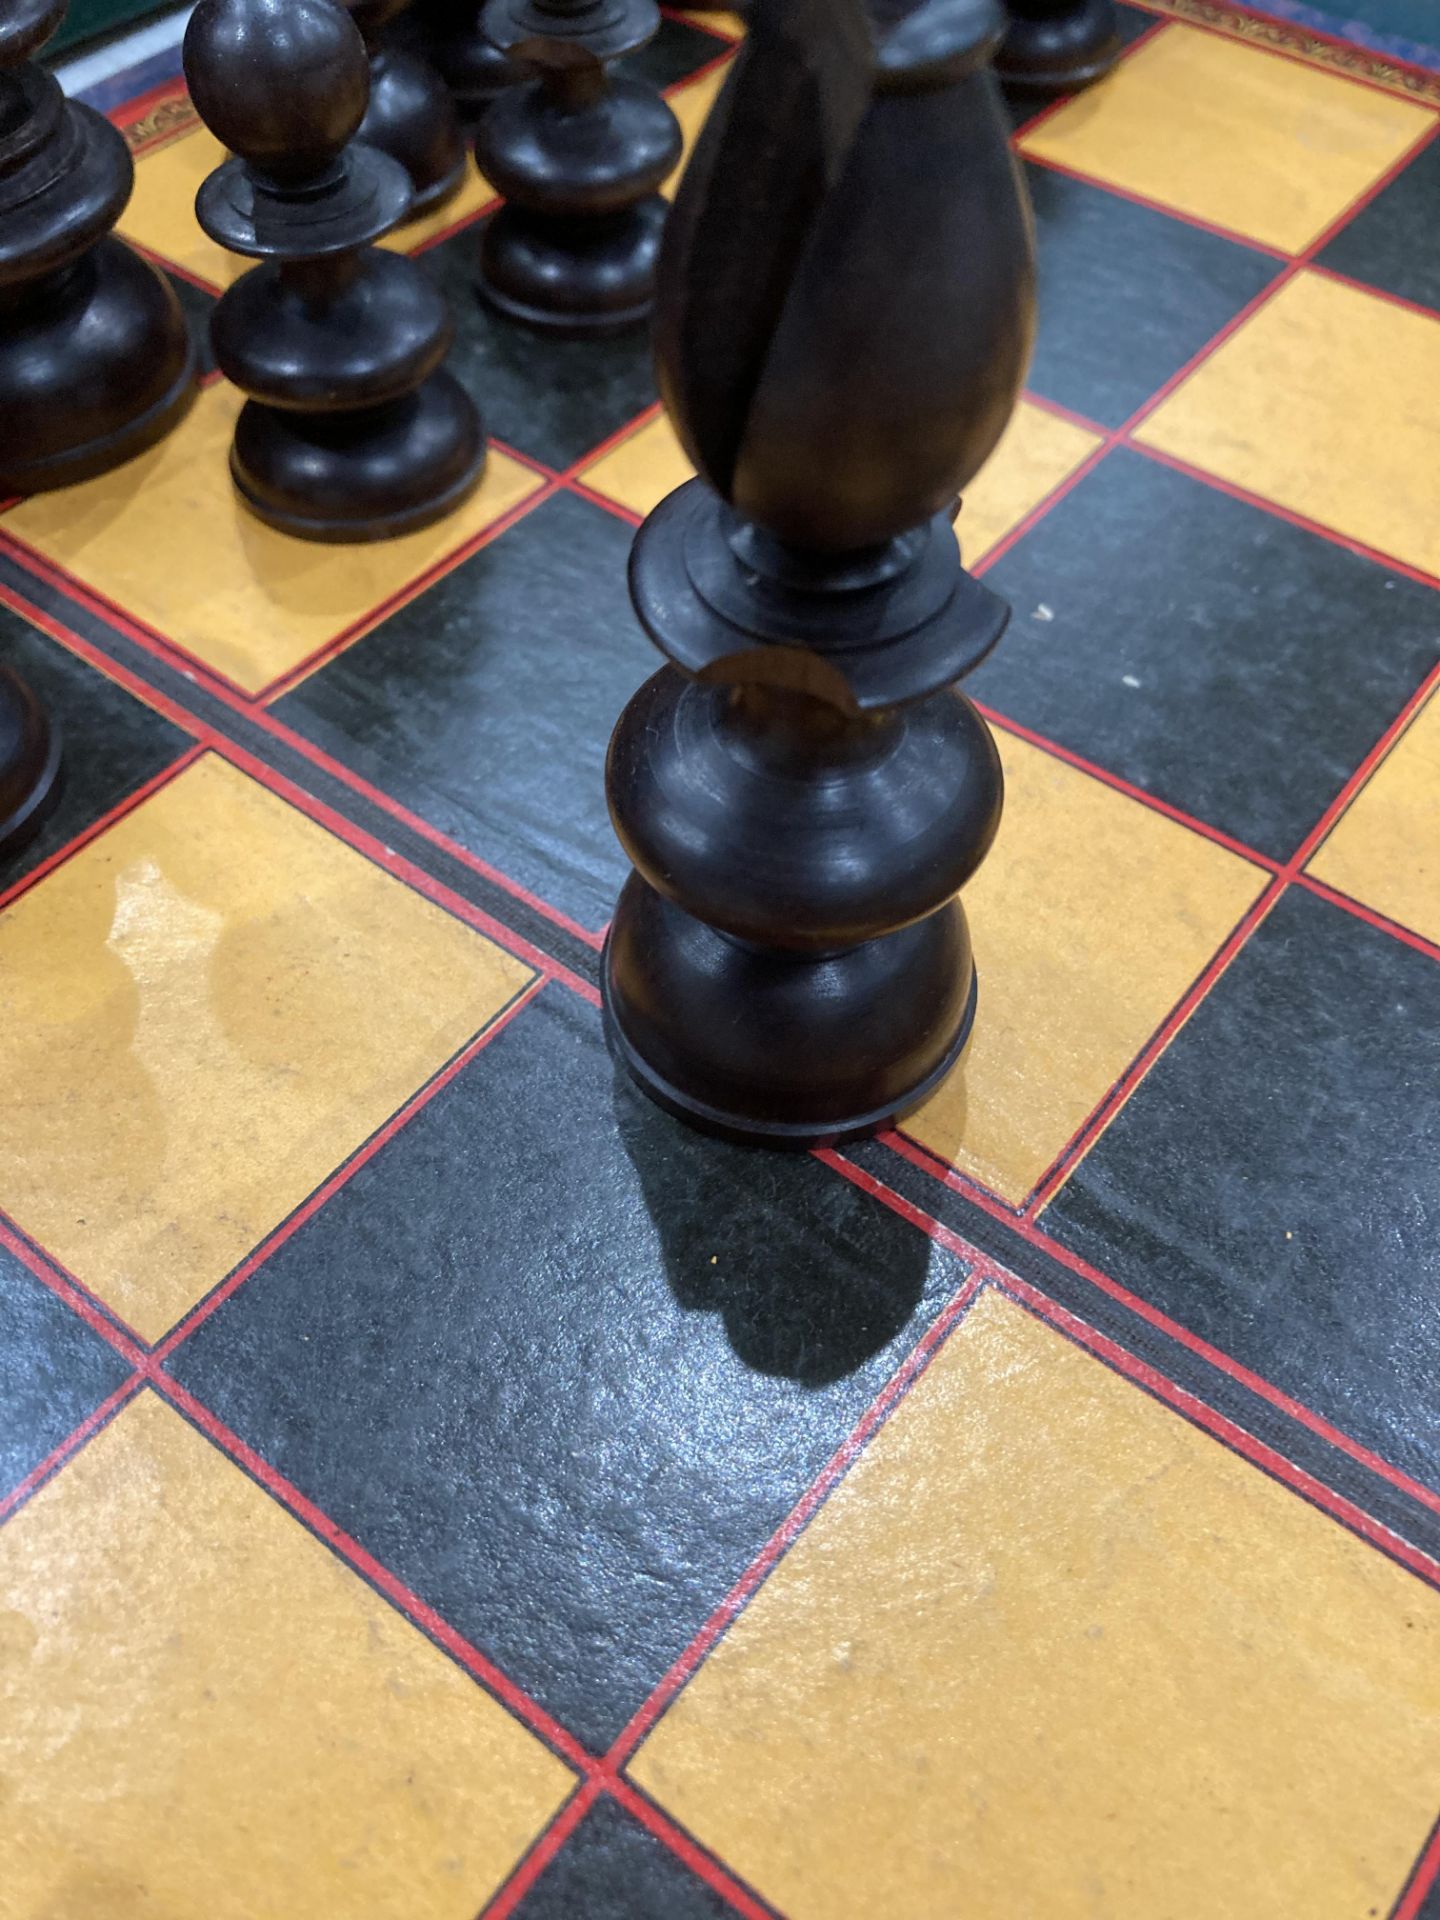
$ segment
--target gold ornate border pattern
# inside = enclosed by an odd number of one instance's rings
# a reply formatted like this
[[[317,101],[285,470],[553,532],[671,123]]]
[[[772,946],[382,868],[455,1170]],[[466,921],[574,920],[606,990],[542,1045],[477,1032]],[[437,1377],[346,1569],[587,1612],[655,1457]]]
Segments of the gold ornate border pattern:
[[[1224,0],[1137,0],[1148,11],[1200,25],[1375,85],[1426,104],[1440,106],[1440,75],[1406,65],[1359,44],[1332,38],[1287,19],[1259,15]]]

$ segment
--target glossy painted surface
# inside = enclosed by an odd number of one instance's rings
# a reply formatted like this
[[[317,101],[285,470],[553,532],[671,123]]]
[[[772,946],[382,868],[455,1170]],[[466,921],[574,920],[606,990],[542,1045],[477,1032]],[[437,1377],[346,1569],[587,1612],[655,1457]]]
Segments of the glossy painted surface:
[[[1241,1473],[1221,1449],[1000,1295],[987,1292],[637,1758],[635,1777],[796,1920],[844,1920],[876,1912],[1043,1912],[1061,1919],[1252,1915],[1348,1920],[1385,1898],[1405,1869],[1440,1767],[1440,1597],[1382,1564],[1262,1476]],[[1305,1830],[1304,1844],[1277,1848],[1275,1834]],[[1352,1649],[1341,1673],[1331,1649]]]
[[[225,762],[207,756],[176,778],[0,917],[0,1205],[145,1338],[156,1339],[414,1090],[492,1020],[532,977],[520,963],[369,864]]]
[[[0,526],[246,691],[254,694],[370,615],[427,569],[485,531],[542,483],[539,474],[494,449],[480,487],[458,512],[436,525],[366,548],[336,550],[266,527],[245,510],[234,493],[226,456],[242,397],[225,383],[204,390],[181,429],[140,459],[81,487],[24,501],[0,518]]]
[[[1435,115],[1419,104],[1355,87],[1345,79],[1178,24],[1141,45],[1117,72],[1100,108],[1082,94],[1020,139],[1021,150],[1268,245],[1297,252],[1320,234],[1434,124]]]
[[[904,1123],[904,1132],[1017,1205],[1021,1203],[1261,891],[1262,871],[1002,729],[997,729],[1006,783],[1005,858],[992,857],[966,890],[983,1006],[966,1056],[932,1099]]]
[[[1430,1477],[1440,1453],[1440,1405],[1432,1387],[1440,1364],[1440,1331],[1433,1311],[1440,1207],[1433,1171],[1440,1160],[1440,971],[1435,960],[1305,892],[1292,891],[1280,902],[1046,1213],[1056,1236],[1201,1334],[1401,1464]]]
[[[616,709],[652,664],[652,655],[630,612],[623,584],[629,529],[598,507],[569,495],[550,499],[277,703],[279,716],[474,851],[490,858],[589,928],[603,926],[625,866],[605,811],[602,776],[605,746]],[[484,732],[486,753],[476,758],[467,744]]]
[[[1440,316],[1378,299],[1371,292],[1303,272],[1179,386],[1139,431],[1140,440],[1432,575],[1440,573],[1440,520],[1435,513],[1435,449],[1440,432]]]
[[[175,1371],[196,1394],[594,1749],[613,1739],[829,1457],[960,1275],[957,1262],[806,1156],[779,1161],[695,1138],[615,1077],[592,1009],[552,991],[502,1034],[181,1350]]]
[[[908,1139],[787,1161],[699,1142],[618,1085],[600,1041],[595,937],[622,864],[600,804],[599,760],[614,712],[651,663],[623,600],[632,519],[681,478],[643,357],[482,331],[468,280],[465,380],[503,442],[595,489],[517,492],[504,521],[466,522],[303,587],[233,542],[220,444],[162,480],[141,460],[109,492],[72,494],[31,544],[34,507],[0,506],[0,658],[36,687],[73,750],[56,821],[0,882],[0,1911],[19,1920],[396,1914],[414,1920],[715,1920],[716,1915],[1120,1915],[1122,1920],[1440,1920],[1434,1621],[1440,1578],[1436,1312],[1440,588],[1425,572],[1434,465],[1419,427],[1434,384],[1431,306],[1433,144],[1276,292],[1286,261],[1169,210],[1036,163],[1043,337],[1014,430],[967,493],[957,531],[1017,616],[975,691],[998,715],[1010,814],[973,894],[981,982],[974,1051]],[[1286,164],[1375,110],[1371,56],[1311,47],[1314,111]],[[673,23],[648,55],[692,131],[719,78],[688,79],[722,42]],[[1235,103],[1274,83],[1256,23],[1204,0],[1236,63],[1237,87],[1203,104],[1238,139]],[[111,944],[116,884],[144,855],[183,895]],[[136,202],[203,139],[151,101]],[[1159,390],[1203,354],[1176,394],[1192,452],[1105,437],[1139,410],[1178,431]],[[1305,349],[1330,271],[1359,278],[1358,322]],[[410,229],[442,276],[470,272],[478,181],[452,241]],[[183,266],[194,226],[182,191],[148,244]],[[144,634],[165,615],[237,690]],[[484,1026],[495,992],[544,968],[545,986]],[[154,1230],[144,1264],[116,1283],[112,1249]],[[1440,108],[1414,75],[1394,97]]]
[[[1309,864],[1308,872],[1440,946],[1440,701],[1431,695]]]
[[[1126,449],[1107,459],[991,570],[988,579],[1016,608],[1005,643],[974,676],[975,697],[1273,859],[1288,858],[1437,659],[1435,590]]]
[[[7,1781],[7,1901],[16,1913],[138,1913],[197,1907],[226,1920],[287,1908],[407,1920],[419,1909],[445,1920],[468,1920],[572,1783],[569,1771],[428,1641],[169,1407],[144,1394],[103,1430],[72,1471],[43,1490],[11,1521],[0,1544],[0,1616],[5,1623],[7,1709],[0,1744]],[[236,1819],[235,1783],[244,1782],[243,1815]],[[90,1657],[103,1634],[107,1658]]]
[[[1112,428],[1121,426],[1248,304],[1281,271],[1274,258],[1063,173],[1031,165],[1025,169],[1037,226],[1039,258],[1039,332],[1027,379],[1031,391]]]

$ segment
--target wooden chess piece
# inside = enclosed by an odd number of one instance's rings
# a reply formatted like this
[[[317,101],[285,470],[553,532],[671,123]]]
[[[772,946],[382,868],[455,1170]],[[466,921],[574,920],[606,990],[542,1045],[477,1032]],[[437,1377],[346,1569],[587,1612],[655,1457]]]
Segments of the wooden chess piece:
[[[451,96],[463,128],[472,135],[493,100],[506,89],[528,77],[485,33],[480,21],[484,0],[414,0],[390,27],[388,37],[424,58],[439,74]]]
[[[692,1123],[752,1143],[801,1147],[875,1130],[920,1102],[959,1058],[973,1019],[977,988],[965,916],[955,895],[985,857],[1001,816],[1001,765],[984,721],[954,685],[1000,637],[1009,608],[963,569],[952,523],[955,498],[996,445],[1019,393],[1033,334],[1033,235],[988,61],[1004,24],[994,0],[912,0],[880,9],[861,0],[765,0],[685,174],[662,251],[655,329],[660,389],[699,476],[662,501],[635,538],[630,589],[641,623],[669,661],[626,707],[611,742],[606,783],[615,829],[634,866],[612,920],[603,967],[607,1030],[615,1052],[654,1100]]]
[[[996,74],[1008,89],[1052,96],[1076,91],[1103,77],[1114,65],[1122,49],[1113,0],[1006,0],[1008,26],[994,62]]]
[[[483,17],[486,30],[511,57],[537,69],[540,76],[497,97],[476,133],[476,153],[482,171],[507,201],[483,229],[480,265],[481,293],[499,311],[534,326],[567,333],[615,332],[643,322],[653,306],[655,270],[667,206],[658,189],[681,158],[682,136],[675,116],[654,88],[609,73],[610,62],[647,44],[661,24],[655,0],[490,0]]]
[[[471,398],[441,365],[453,330],[440,292],[413,260],[370,244],[401,221],[410,203],[410,182],[399,162],[352,139],[367,106],[368,64],[360,34],[336,0],[201,0],[186,30],[183,59],[192,99],[203,121],[233,155],[202,184],[196,203],[200,225],[218,244],[261,260],[225,293],[211,317],[214,352],[221,371],[250,396],[237,421],[231,456],[232,475],[243,500],[260,518],[287,532],[318,540],[367,541],[404,532],[447,514],[476,485],[484,460],[484,436]]]
[[[11,669],[0,665],[0,859],[6,858],[32,839],[52,809],[60,792],[60,737],[30,689]]]
[[[430,211],[457,192],[463,182],[469,158],[454,103],[441,77],[422,57],[392,42],[383,32],[408,5],[408,0],[344,0],[364,39],[370,63],[370,100],[356,137],[396,159],[405,167],[414,190],[409,214],[413,217]]]
[[[0,9],[0,495],[51,489],[92,476],[142,451],[175,424],[194,393],[194,351],[170,283],[110,233],[133,191],[133,165],[122,136],[92,108],[65,100],[57,82],[33,58],[65,17],[65,0],[8,0]]]

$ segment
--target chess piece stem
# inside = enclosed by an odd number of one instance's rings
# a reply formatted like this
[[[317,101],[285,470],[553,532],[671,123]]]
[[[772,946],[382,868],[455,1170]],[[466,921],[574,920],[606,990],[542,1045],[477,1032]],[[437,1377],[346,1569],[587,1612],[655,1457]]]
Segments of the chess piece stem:
[[[381,36],[406,7],[409,0],[345,0],[364,39],[370,62],[370,97],[357,138],[395,158],[406,168],[413,190],[411,217],[429,212],[455,194],[463,182],[469,159],[454,105],[441,77],[424,59]]]
[[[93,109],[64,99],[57,83],[33,58],[65,17],[64,0],[11,0],[0,11],[0,494],[35,492],[85,479],[128,459],[169,431],[189,404],[194,384],[194,353],[178,302],[167,280],[110,233],[131,195],[134,169],[122,136]]]
[[[60,738],[30,689],[12,670],[0,665],[0,860],[16,852],[35,835],[53,808],[60,791]]]
[[[997,641],[1009,609],[963,569],[952,525],[954,499],[996,445],[1019,392],[1034,326],[1031,230],[988,62],[1003,23],[992,1],[766,0],[686,173],[663,248],[655,330],[662,395],[700,477],[664,500],[637,534],[631,592],[641,623],[670,662],[637,693],[617,724],[606,773],[612,820],[633,867],[606,941],[604,996],[610,1044],[652,1098],[694,1124],[754,1143],[801,1147],[875,1130],[920,1102],[960,1057],[974,1014],[977,986],[960,890],[984,858],[1000,820],[1002,774],[986,724],[954,685]]]
[[[645,45],[658,29],[660,17],[654,0],[492,0],[483,17],[487,31],[511,57],[536,70],[539,76],[497,97],[475,135],[480,168],[507,200],[486,224],[481,243],[480,282],[484,297],[500,311],[533,326],[566,333],[615,332],[644,322],[653,305],[655,269],[667,209],[658,189],[680,159],[683,141],[674,115],[654,89],[610,73],[610,62]]]
[[[216,364],[250,397],[237,422],[230,463],[237,489],[253,513],[285,531],[324,541],[370,540],[409,531],[449,512],[478,482],[484,459],[484,436],[472,401],[442,364],[453,329],[442,297],[414,261],[371,244],[404,218],[412,193],[400,163],[352,138],[366,110],[369,66],[353,21],[333,0],[201,0],[186,30],[184,66],[199,115],[234,155],[203,183],[196,203],[200,224],[217,243],[261,261],[226,292],[211,318]]]
[[[1010,21],[994,62],[997,75],[1007,88],[1044,96],[1074,92],[1102,78],[1115,64],[1121,48],[1113,0],[1005,0]]]

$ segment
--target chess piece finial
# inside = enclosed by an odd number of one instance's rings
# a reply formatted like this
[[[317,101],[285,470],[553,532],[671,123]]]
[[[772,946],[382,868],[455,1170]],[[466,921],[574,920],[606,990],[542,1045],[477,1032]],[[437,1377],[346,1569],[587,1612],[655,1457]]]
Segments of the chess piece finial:
[[[0,862],[31,840],[51,811],[60,792],[60,737],[28,686],[10,669],[0,665]]]
[[[399,45],[388,32],[411,0],[344,0],[363,37],[370,62],[370,97],[357,137],[391,155],[405,167],[413,188],[411,216],[431,211],[458,192],[466,174],[468,155],[454,104],[441,77],[423,58]]]
[[[1112,69],[1122,50],[1113,0],[1004,0],[1010,21],[994,62],[1001,83],[1014,93],[1050,96],[1072,92],[1096,82]]]
[[[473,402],[441,364],[453,331],[443,299],[414,261],[371,244],[402,220],[411,202],[410,180],[398,161],[353,139],[367,109],[369,68],[361,35],[337,0],[200,0],[187,28],[183,55],[192,98],[202,118],[233,155],[203,183],[196,200],[199,223],[218,244],[261,261],[228,289],[211,317],[215,357],[222,372],[249,396],[237,422],[230,466],[239,493],[256,515],[287,532],[320,540],[359,541],[406,532],[449,512],[479,480],[485,443]]]
[[[65,17],[64,0],[9,0],[0,10],[0,495],[49,489],[90,477],[138,453],[175,425],[194,392],[194,354],[181,311],[169,282],[110,233],[133,190],[133,165],[122,137],[99,113],[64,98],[56,81],[34,59]]]
[[[568,333],[614,332],[644,322],[653,307],[655,269],[667,207],[658,189],[680,159],[682,140],[675,116],[654,88],[610,73],[611,62],[647,44],[661,24],[655,0],[490,0],[482,21],[498,47],[539,76],[498,96],[477,131],[476,150],[481,169],[507,201],[486,224],[481,243],[480,282],[483,295],[497,310],[535,326]]]
[[[655,1100],[698,1125],[761,1144],[808,1145],[875,1129],[919,1102],[959,1058],[974,1014],[975,974],[959,890],[985,857],[1002,809],[999,760],[983,719],[953,685],[996,643],[1009,609],[963,569],[952,523],[954,502],[999,440],[1020,388],[1033,334],[1033,237],[988,60],[1003,24],[993,0],[765,0],[686,173],[662,250],[655,334],[662,395],[699,476],[663,501],[636,535],[631,592],[642,625],[669,660],[624,710],[611,744],[606,784],[616,830],[633,864],[607,939],[604,991],[611,1046]]]

